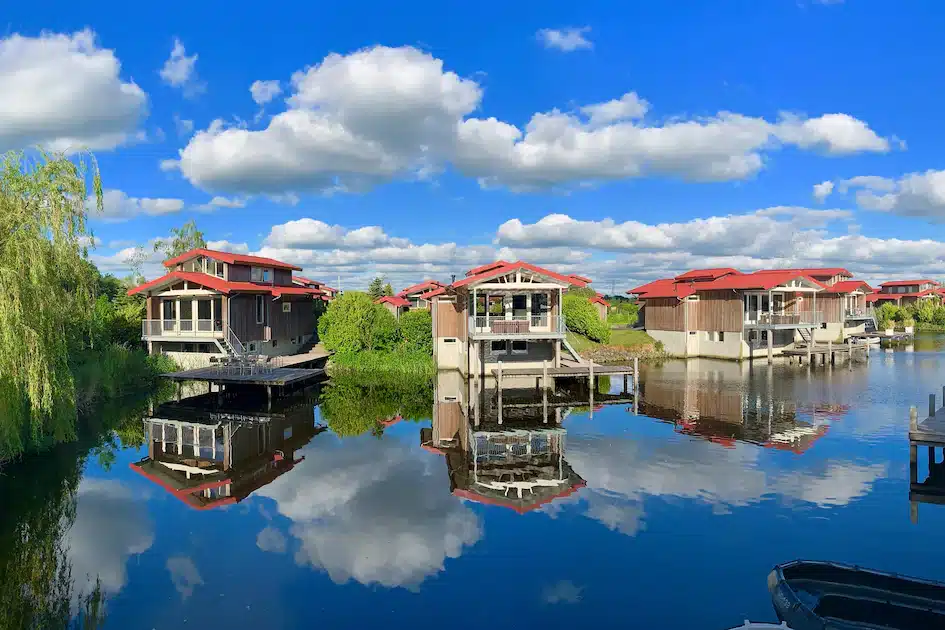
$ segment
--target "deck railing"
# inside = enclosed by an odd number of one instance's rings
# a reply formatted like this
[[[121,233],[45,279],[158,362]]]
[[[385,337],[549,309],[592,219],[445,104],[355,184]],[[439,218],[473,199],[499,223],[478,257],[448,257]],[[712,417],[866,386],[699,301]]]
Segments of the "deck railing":
[[[144,319],[142,323],[142,338],[169,336],[192,337],[211,337],[220,336],[223,332],[222,322],[207,319],[191,320],[154,320]]]
[[[853,319],[853,318],[868,319],[873,317],[873,310],[870,308],[849,308],[845,310],[845,317]]]
[[[785,326],[798,325],[796,326],[813,325],[820,325],[825,321],[823,312],[819,311],[802,311],[794,313],[787,313],[777,314],[765,312],[746,313],[746,324],[750,325],[775,326],[781,325]]]
[[[555,334],[564,333],[564,319],[556,314],[546,313],[538,315],[521,315],[506,317],[501,315],[477,316],[469,318],[470,333],[474,336],[478,334],[509,336],[543,334]]]

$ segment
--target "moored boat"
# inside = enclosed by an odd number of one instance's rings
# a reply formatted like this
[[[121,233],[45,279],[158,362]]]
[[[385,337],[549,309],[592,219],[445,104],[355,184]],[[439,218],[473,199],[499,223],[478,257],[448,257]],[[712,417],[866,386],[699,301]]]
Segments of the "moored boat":
[[[809,561],[794,561],[775,567],[768,577],[768,586],[777,615],[794,630],[907,630],[929,628],[945,628],[945,584],[852,566],[829,562]]]

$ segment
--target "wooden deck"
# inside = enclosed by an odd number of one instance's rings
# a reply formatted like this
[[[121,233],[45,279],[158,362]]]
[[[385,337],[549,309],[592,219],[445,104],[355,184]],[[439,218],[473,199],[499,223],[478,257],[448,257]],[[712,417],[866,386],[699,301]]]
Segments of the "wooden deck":
[[[240,373],[231,368],[205,367],[163,374],[163,377],[176,382],[194,381],[228,385],[232,384],[274,386],[286,386],[313,379],[325,374],[325,370],[321,368],[305,369],[301,368],[281,367],[254,373]]]
[[[818,362],[822,365],[830,364],[834,365],[839,361],[852,361],[857,354],[868,359],[870,352],[870,344],[863,342],[857,343],[827,344],[819,343],[794,349],[782,351],[781,355],[789,358],[791,362],[797,361],[801,365],[806,357],[810,365],[814,365]]]
[[[918,503],[945,504],[945,406],[936,408],[936,394],[929,394],[928,415],[924,420],[919,421],[916,407],[910,408],[910,429],[908,434],[910,457],[910,517],[913,523],[918,523]],[[923,482],[919,481],[918,455],[920,446],[927,447],[928,476]],[[937,462],[936,449],[942,449],[942,462]],[[942,399],[945,403],[945,386],[942,390]]]

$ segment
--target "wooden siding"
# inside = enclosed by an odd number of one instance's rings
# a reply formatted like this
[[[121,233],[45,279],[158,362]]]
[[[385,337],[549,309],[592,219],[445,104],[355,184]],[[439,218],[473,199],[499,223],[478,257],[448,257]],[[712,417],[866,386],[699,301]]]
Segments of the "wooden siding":
[[[146,299],[147,304],[146,311],[148,319],[156,320],[161,319],[160,304],[160,299],[153,297],[149,295]]]
[[[293,297],[285,296],[280,300],[273,303],[267,295],[266,299],[269,309],[269,323],[271,335],[271,339],[283,343],[288,343],[290,339],[294,337],[311,335],[315,327],[314,303],[308,296]],[[283,303],[291,303],[291,311],[287,313],[283,312]]]
[[[647,330],[680,331],[685,331],[685,304],[674,298],[645,299],[646,325]]]
[[[231,282],[249,282],[251,278],[251,271],[249,266],[245,265],[228,264],[227,280]]]
[[[441,299],[437,300],[436,315],[436,329],[438,338],[445,338],[449,337],[456,338],[466,341],[466,325],[465,321],[466,315],[465,300],[463,295],[458,295],[455,302],[449,302]]]
[[[840,295],[834,294],[818,294],[817,299],[817,306],[816,310],[824,314],[824,321],[830,323],[843,322],[843,301]],[[812,298],[810,302],[811,308],[813,304]]]
[[[265,335],[264,324],[256,324],[255,307],[255,296],[249,295],[237,295],[229,298],[229,320],[231,328],[241,342],[245,344],[252,341],[262,341]],[[263,300],[268,306],[271,300],[267,298]]]
[[[282,269],[274,269],[274,284],[278,286],[292,286],[292,273],[290,270]]]
[[[743,328],[743,299],[741,295],[728,291],[708,291],[698,293],[700,300],[689,302],[689,330],[700,331],[740,332]]]

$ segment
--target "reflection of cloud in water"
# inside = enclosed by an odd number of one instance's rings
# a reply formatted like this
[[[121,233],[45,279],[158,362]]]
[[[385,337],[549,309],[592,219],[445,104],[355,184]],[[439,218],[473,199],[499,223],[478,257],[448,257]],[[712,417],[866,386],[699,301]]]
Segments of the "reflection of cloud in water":
[[[712,505],[715,512],[724,513],[731,507],[751,505],[772,494],[825,507],[843,506],[868,493],[875,481],[886,476],[886,464],[864,465],[841,461],[829,461],[820,469],[764,469],[758,460],[765,452],[757,446],[739,443],[733,448],[721,448],[707,441],[697,440],[669,441],[657,438],[638,437],[631,440],[617,440],[571,435],[568,443],[567,456],[572,466],[588,483],[582,497],[587,503],[586,515],[613,529],[632,535],[643,527],[643,499],[648,496],[672,497],[700,501]]]
[[[115,594],[123,588],[127,579],[126,564],[129,556],[143,553],[150,548],[153,542],[152,524],[148,518],[143,505],[131,491],[117,481],[100,479],[82,478],[77,491],[76,514],[74,523],[65,537],[68,559],[71,563],[76,595],[91,593],[98,578],[104,594]]]
[[[287,542],[285,536],[278,530],[271,526],[268,526],[260,531],[257,537],[256,543],[258,548],[263,551],[267,551],[275,553],[285,553],[287,546]]]
[[[342,583],[352,579],[363,584],[377,583],[389,587],[416,587],[427,577],[443,569],[444,559],[459,557],[464,547],[477,543],[482,533],[476,514],[452,496],[441,474],[432,474],[417,455],[396,440],[362,437],[342,441],[323,441],[305,448],[306,459],[292,474],[281,477],[256,493],[276,500],[280,513],[293,521],[289,533],[301,543],[295,561],[324,569],[335,583]]]
[[[562,580],[546,588],[543,593],[543,598],[546,603],[553,604],[563,603],[570,604],[574,604],[579,603],[582,597],[583,587],[579,587],[569,580]]]
[[[171,557],[167,560],[166,567],[170,574],[173,583],[176,589],[183,599],[189,598],[193,593],[196,587],[204,583],[192,559],[186,556],[178,556]]]

